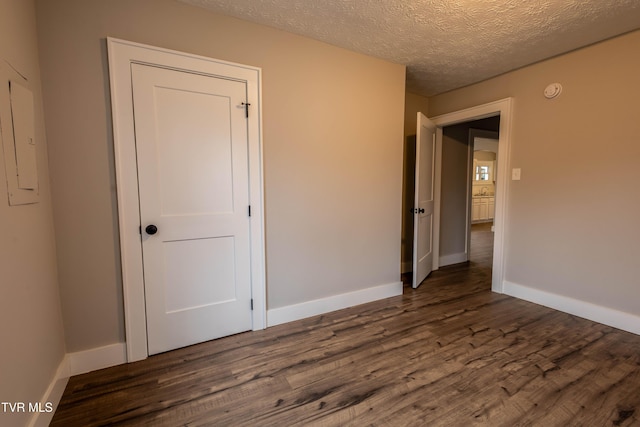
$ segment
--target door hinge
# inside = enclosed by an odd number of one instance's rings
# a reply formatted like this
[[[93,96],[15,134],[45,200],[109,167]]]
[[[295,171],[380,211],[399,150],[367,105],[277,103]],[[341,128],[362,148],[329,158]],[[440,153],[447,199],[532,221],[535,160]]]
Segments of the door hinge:
[[[249,107],[251,104],[247,102],[248,103],[242,102],[241,105],[244,106],[245,110],[245,115],[247,119],[249,116]]]
[[[248,208],[248,216],[251,217],[251,205],[249,205]]]
[[[252,311],[254,309],[254,305],[253,300],[252,298],[250,301],[250,307]]]

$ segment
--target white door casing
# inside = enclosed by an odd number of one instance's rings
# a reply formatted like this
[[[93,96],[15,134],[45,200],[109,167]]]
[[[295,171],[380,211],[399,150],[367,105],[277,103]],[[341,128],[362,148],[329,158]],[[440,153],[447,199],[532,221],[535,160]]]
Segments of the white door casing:
[[[435,226],[434,250],[438,254],[440,217],[440,197],[442,150],[442,127],[500,115],[499,138],[496,172],[497,176],[495,198],[493,263],[492,270],[492,291],[502,294],[504,286],[504,275],[505,255],[504,248],[506,237],[505,225],[507,221],[507,211],[508,177],[509,157],[511,141],[511,130],[513,101],[511,97],[500,100],[437,116],[430,119],[437,125],[436,139]],[[434,269],[438,268],[437,257],[434,257]]]
[[[250,104],[248,119],[244,119],[246,134],[246,154],[243,159],[248,173],[245,188],[248,203],[251,207],[251,217],[246,216],[248,206],[242,209],[249,224],[247,233],[249,257],[242,274],[248,275],[253,306],[249,328],[255,330],[264,328],[266,324],[266,302],[264,260],[264,238],[262,180],[260,69],[116,39],[107,38],[111,91],[120,239],[127,353],[128,362],[144,359],[148,356],[148,343],[143,264],[143,243],[141,239],[141,226],[145,246],[154,236],[145,235],[146,222],[141,224],[141,220],[149,221],[158,219],[145,217],[144,209],[140,210],[141,200],[138,193],[138,178],[134,115],[132,70],[142,64],[143,68],[171,70],[201,77],[215,81],[226,80],[241,84],[245,89],[246,103]],[[165,218],[160,218],[157,237],[162,235],[169,241],[176,242],[170,250],[188,260],[195,251],[191,248],[186,250],[183,237],[171,236]],[[219,254],[229,257],[230,239],[221,238],[213,243],[215,239],[200,239],[194,244],[201,245],[202,253]],[[168,210],[174,209],[180,195],[180,186],[197,186],[203,184],[186,179],[181,185],[167,189],[174,201],[169,203]],[[184,299],[180,301],[174,300],[168,311],[178,312],[193,302]],[[201,210],[228,211],[219,200],[208,206],[191,206]],[[186,273],[174,265],[166,270],[168,275],[180,276]],[[216,295],[209,294],[209,302],[217,298],[224,300],[229,299],[228,290]],[[223,275],[237,274],[237,268],[223,267]],[[244,106],[236,105],[236,112],[244,115]],[[192,97],[197,91],[183,92],[182,96]],[[200,262],[200,273],[204,270],[221,267],[203,267]],[[166,92],[162,96],[181,96]],[[193,153],[184,152],[185,156],[193,158]],[[194,119],[183,116],[182,121]],[[173,289],[174,295],[179,293],[179,289]],[[208,107],[215,109],[215,102]],[[228,194],[222,200],[229,201]]]
[[[251,329],[250,244],[249,237],[247,135],[245,111],[242,105],[246,100],[246,83],[238,81],[139,64],[131,64],[132,76],[140,204],[148,343],[149,354],[154,354]]]
[[[435,154],[435,140],[436,126],[423,113],[417,112],[416,154],[415,181],[414,216],[413,278],[412,287],[417,288],[433,269],[434,251],[434,202]]]

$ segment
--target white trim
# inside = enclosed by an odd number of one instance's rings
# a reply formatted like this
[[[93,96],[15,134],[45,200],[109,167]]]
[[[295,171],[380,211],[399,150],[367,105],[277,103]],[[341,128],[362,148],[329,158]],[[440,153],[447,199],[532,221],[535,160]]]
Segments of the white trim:
[[[494,225],[495,229],[493,255],[492,280],[492,291],[499,293],[503,293],[504,269],[504,246],[506,238],[505,226],[508,212],[506,203],[508,192],[509,174],[507,173],[510,159],[511,129],[513,102],[512,98],[506,98],[501,100],[430,118],[438,127],[436,138],[436,186],[434,238],[440,226],[441,181],[442,143],[442,127],[464,122],[500,115],[500,122],[497,173],[498,179],[496,185]]]
[[[27,425],[30,427],[47,427],[50,423],[55,413],[55,410],[58,406],[70,377],[69,373],[68,356],[65,355],[58,367],[52,381],[39,402],[43,405],[47,403],[51,403],[54,410],[51,412],[37,412],[32,415]]]
[[[445,255],[439,257],[440,267],[466,262],[468,259],[468,255],[465,251],[460,253]]]
[[[140,222],[132,97],[132,88],[130,67],[132,63],[142,63],[218,76],[230,76],[247,84],[247,100],[252,106],[248,124],[249,146],[249,190],[252,209],[251,224],[251,283],[254,306],[252,324],[253,331],[266,327],[266,297],[264,249],[263,165],[262,146],[261,69],[253,67],[111,38],[107,38],[112,109],[113,131],[115,159],[124,304],[127,357],[129,362],[145,359],[148,355],[143,273],[142,264],[142,250],[139,232]]]
[[[43,405],[49,402],[53,405],[54,411],[49,413],[45,412],[38,412],[33,414],[27,425],[30,427],[45,427],[49,425],[60,402],[69,379],[72,376],[126,363],[127,360],[125,343],[117,343],[97,348],[66,354],[60,363],[53,379],[40,401]]]
[[[505,281],[503,287],[504,293],[511,296],[551,308],[596,322],[617,328],[635,334],[640,335],[640,316],[568,297]]]
[[[342,294],[341,294],[297,304],[268,310],[267,316],[269,327],[297,320],[338,310],[386,298],[402,295],[403,291],[403,282],[397,282]]]
[[[125,343],[116,343],[110,345],[67,354],[69,367],[69,374],[73,376],[126,363],[127,361],[126,347]]]

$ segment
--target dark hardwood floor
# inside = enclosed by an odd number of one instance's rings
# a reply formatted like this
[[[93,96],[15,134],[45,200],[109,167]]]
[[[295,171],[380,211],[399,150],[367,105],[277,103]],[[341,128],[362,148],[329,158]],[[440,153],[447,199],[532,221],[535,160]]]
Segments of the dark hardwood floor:
[[[51,425],[55,426],[131,425],[168,426],[287,426],[310,425],[335,426],[470,426],[627,426],[640,424],[640,336],[635,335],[520,300],[490,292],[492,234],[486,225],[477,225],[472,234],[472,261],[436,270],[416,291],[406,285],[404,295],[258,331],[246,333],[150,357],[144,361],[106,369],[71,378]]]

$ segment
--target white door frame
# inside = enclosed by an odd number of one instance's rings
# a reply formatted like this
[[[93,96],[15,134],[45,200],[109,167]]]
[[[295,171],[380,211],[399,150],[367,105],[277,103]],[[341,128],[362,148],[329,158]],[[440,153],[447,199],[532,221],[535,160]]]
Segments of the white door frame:
[[[141,239],[140,230],[140,218],[131,75],[131,63],[139,63],[247,82],[247,101],[250,105],[248,125],[249,197],[251,208],[250,235],[251,247],[251,286],[253,302],[252,329],[257,330],[266,328],[266,290],[265,271],[262,144],[261,99],[261,69],[257,68],[112,38],[107,38],[109,65],[119,224],[127,356],[128,362],[145,359],[148,355]]]
[[[500,115],[497,174],[495,201],[494,234],[492,277],[492,291],[503,294],[504,270],[504,263],[505,225],[507,221],[507,195],[509,179],[508,169],[511,138],[511,126],[513,102],[513,98],[506,98],[501,100],[430,118],[437,125],[436,142],[436,163],[435,186],[434,253],[439,255],[440,225],[441,190],[442,152],[442,127]],[[439,257],[434,255],[434,270],[439,267]]]

